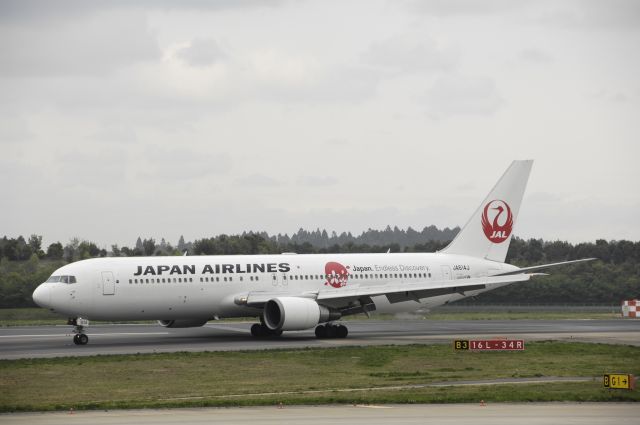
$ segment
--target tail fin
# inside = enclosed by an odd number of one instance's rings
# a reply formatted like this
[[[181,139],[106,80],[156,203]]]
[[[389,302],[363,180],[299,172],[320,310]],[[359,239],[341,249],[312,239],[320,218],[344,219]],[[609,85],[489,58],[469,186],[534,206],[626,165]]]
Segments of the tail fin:
[[[520,207],[533,162],[532,160],[515,160],[509,167],[463,228],[454,239],[442,252],[479,257],[504,263],[513,233],[513,229]]]

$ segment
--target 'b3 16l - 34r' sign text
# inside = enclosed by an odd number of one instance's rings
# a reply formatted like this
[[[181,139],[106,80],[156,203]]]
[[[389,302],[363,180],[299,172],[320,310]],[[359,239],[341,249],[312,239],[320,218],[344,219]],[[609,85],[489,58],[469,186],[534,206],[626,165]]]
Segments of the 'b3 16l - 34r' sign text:
[[[454,349],[457,350],[484,351],[520,351],[524,350],[524,340],[504,340],[501,339],[497,340],[454,340]]]

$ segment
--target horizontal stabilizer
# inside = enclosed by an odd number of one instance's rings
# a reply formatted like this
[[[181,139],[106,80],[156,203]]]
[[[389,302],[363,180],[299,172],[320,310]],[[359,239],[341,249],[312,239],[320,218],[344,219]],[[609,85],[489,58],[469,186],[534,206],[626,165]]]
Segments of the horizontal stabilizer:
[[[562,262],[548,264],[521,268],[517,270],[491,275],[492,276],[504,276],[521,274],[526,273],[533,272],[544,269],[557,266],[577,263],[590,261],[597,260],[597,258],[584,258],[586,259],[581,259]]]

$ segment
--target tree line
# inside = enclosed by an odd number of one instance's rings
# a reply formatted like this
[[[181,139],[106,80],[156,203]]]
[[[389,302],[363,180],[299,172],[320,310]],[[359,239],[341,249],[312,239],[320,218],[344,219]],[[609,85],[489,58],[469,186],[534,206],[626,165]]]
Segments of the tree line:
[[[54,270],[68,263],[89,258],[112,256],[182,255],[186,252],[191,255],[278,254],[283,252],[310,253],[354,253],[395,252],[434,252],[444,248],[460,229],[438,229],[430,225],[421,232],[388,227],[383,231],[370,230],[359,235],[328,233],[324,230],[306,231],[302,229],[293,235],[270,235],[264,232],[247,232],[237,235],[220,235],[187,242],[182,236],[174,246],[163,239],[158,242],[152,238],[138,238],[132,247],[112,245],[110,250],[98,247],[95,243],[74,238],[65,244],[54,242],[44,249],[41,235],[32,235],[26,239],[22,237],[0,239],[0,307],[34,306],[31,295],[37,285],[47,279]],[[563,303],[584,304],[614,304],[626,299],[640,296],[640,242],[600,240],[575,244],[562,241],[526,240],[516,237],[512,240],[507,257],[507,262],[521,266],[550,263],[595,256],[600,261],[550,269],[550,276],[537,278],[527,283],[509,285],[464,302],[512,304],[532,303],[555,304]]]

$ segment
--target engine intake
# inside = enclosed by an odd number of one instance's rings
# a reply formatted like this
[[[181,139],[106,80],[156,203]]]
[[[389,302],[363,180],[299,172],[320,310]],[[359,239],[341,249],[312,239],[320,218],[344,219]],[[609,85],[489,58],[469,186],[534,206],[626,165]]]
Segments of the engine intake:
[[[200,327],[207,323],[208,319],[180,319],[176,320],[158,320],[158,322],[161,326],[169,328],[183,328],[196,327]]]
[[[264,307],[264,321],[266,326],[271,330],[282,330],[286,331],[295,330],[303,330],[311,328],[320,323],[339,319],[341,316],[340,312],[318,304],[316,301],[307,298],[291,297],[280,297],[269,300]]]

